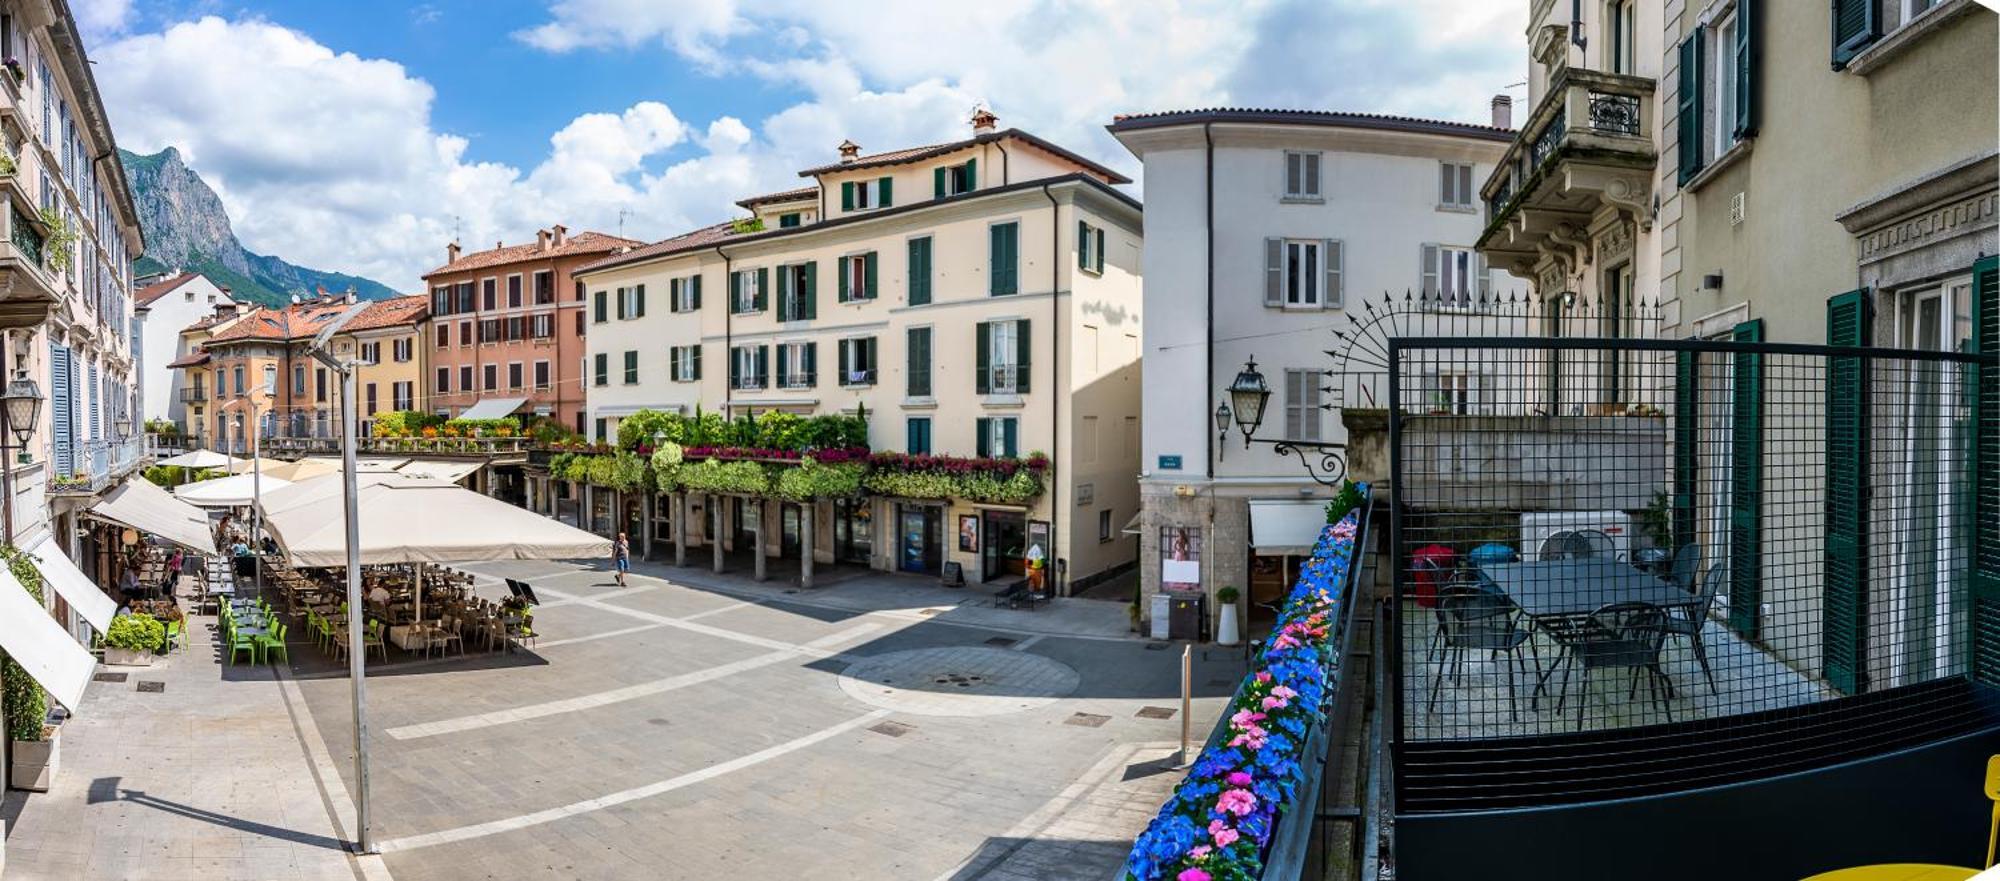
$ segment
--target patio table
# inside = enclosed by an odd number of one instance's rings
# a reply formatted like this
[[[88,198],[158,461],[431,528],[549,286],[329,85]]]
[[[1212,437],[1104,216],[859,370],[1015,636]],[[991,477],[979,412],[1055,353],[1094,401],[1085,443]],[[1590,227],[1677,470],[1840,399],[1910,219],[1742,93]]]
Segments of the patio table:
[[[1558,638],[1604,606],[1617,603],[1641,602],[1668,609],[1695,604],[1699,597],[1625,562],[1599,558],[1569,559],[1480,564],[1475,567],[1482,581],[1505,593],[1537,627]],[[1544,692],[1554,666],[1540,675],[1536,688],[1536,698]]]

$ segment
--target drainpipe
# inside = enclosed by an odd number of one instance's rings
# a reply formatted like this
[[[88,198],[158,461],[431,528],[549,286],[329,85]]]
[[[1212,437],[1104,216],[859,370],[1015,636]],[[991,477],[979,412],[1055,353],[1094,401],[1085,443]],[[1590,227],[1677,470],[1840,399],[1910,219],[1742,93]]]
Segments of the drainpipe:
[[[1010,163],[1010,155],[1001,139],[992,142],[992,146],[998,148],[1002,154],[1002,179],[1000,185],[1005,186],[1010,183],[1010,173],[1009,169]]]
[[[730,372],[733,368],[732,332],[733,300],[722,303],[725,319],[724,348],[722,353],[725,359],[731,361],[731,365],[723,365],[725,394],[723,415],[728,418],[733,394]],[[729,299],[732,295],[731,285],[732,258],[723,250],[723,246],[717,245],[713,250],[724,262],[724,282],[720,294]],[[824,209],[824,193],[822,189],[822,212]]]
[[[1061,266],[1060,235],[1062,228],[1058,201],[1052,196],[1049,183],[1044,183],[1040,188],[1051,205],[1051,314],[1050,403],[1052,426],[1049,463],[1052,499],[1050,519],[1051,554],[1044,562],[1046,587],[1053,596],[1059,587],[1053,581],[1053,572],[1067,568],[1054,552],[1060,535],[1059,527],[1063,501],[1057,478],[1060,447],[1060,404],[1064,393],[1053,386],[1060,374],[1060,274]]]
[[[1212,135],[1212,122],[1204,122],[1203,127],[1205,150],[1205,219],[1206,255],[1205,259],[1206,289],[1205,351],[1206,362],[1204,382],[1205,403],[1202,418],[1204,423],[1213,409],[1215,391],[1213,385],[1216,378],[1214,368],[1215,273],[1214,269],[1215,247],[1214,218],[1214,157]],[[1207,450],[1205,461],[1206,476],[1212,481],[1215,476],[1216,436],[1208,432],[1205,423],[1203,429]]]

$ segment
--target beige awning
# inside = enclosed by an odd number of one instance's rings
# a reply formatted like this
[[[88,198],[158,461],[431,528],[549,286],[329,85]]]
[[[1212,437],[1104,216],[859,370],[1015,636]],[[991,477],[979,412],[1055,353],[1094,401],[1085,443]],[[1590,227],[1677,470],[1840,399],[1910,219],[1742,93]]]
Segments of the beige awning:
[[[462,419],[495,419],[509,416],[519,409],[528,400],[524,397],[481,399],[456,418]]]
[[[289,481],[274,476],[245,473],[177,486],[174,491],[174,496],[184,502],[205,507],[236,507],[250,505],[257,496],[291,485]]]
[[[1135,513],[1132,517],[1121,529],[1121,533],[1129,535],[1141,535],[1143,531],[1140,525],[1143,513]]]
[[[1250,546],[1260,555],[1307,555],[1316,545],[1326,522],[1326,500],[1250,500]]]
[[[341,473],[336,472],[296,482],[276,491],[264,493],[259,507],[267,520],[278,512],[302,506],[331,504],[337,508],[342,502],[343,494]],[[359,485],[367,487],[384,481],[406,479],[394,471],[363,471],[357,471]]]
[[[96,630],[101,633],[106,631],[116,611],[116,603],[78,568],[59,547],[52,534],[45,533],[41,539],[28,546],[27,551],[34,558],[36,569],[64,600]]]
[[[482,461],[415,459],[395,469],[400,473],[408,476],[434,479],[454,483],[484,466]]]
[[[611,541],[450,483],[398,476],[360,487],[357,498],[361,563],[447,563],[513,559],[567,559],[608,557]],[[337,501],[325,504],[297,504],[281,509],[265,506],[267,526],[294,565],[304,567],[344,566],[346,559],[344,504]]]
[[[177,499],[164,490],[141,478],[134,477],[109,492],[89,510],[90,515],[144,531],[202,554],[214,554],[214,539],[207,516],[202,510]]]
[[[201,469],[235,467],[246,461],[210,450],[196,450],[159,460],[156,464]]]
[[[0,648],[55,700],[73,713],[77,711],[86,685],[95,668],[95,660],[4,567],[0,567]]]

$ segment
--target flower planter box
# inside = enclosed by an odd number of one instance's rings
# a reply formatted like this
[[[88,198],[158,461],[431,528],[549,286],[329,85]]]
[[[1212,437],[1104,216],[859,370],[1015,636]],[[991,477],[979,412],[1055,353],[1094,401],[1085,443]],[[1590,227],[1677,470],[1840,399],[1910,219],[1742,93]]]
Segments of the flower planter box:
[[[150,666],[154,663],[155,653],[148,651],[134,650],[107,646],[104,650],[104,663],[111,666]]]
[[[59,738],[53,736],[49,739],[41,741],[13,740],[12,761],[9,767],[10,786],[15,789],[37,792],[48,792],[57,770],[59,755]]]

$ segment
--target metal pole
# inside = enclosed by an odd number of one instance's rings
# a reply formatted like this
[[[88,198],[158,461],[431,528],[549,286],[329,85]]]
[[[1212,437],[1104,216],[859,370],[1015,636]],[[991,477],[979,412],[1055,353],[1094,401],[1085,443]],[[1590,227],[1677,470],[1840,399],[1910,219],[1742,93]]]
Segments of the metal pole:
[[[341,370],[342,393],[341,397],[343,496],[345,517],[346,565],[350,669],[356,764],[356,793],[359,851],[365,854],[379,853],[372,834],[367,729],[365,710],[365,665],[366,651],[359,546],[358,492],[354,390],[355,378],[352,366],[348,365]]]
[[[261,515],[261,428],[256,424],[254,404],[250,409],[253,418],[252,433],[252,457],[251,462],[253,482],[253,509],[252,513],[253,557],[255,566],[254,585],[257,596],[261,599],[262,593],[262,573],[264,566],[264,548]]]
[[[1181,712],[1181,737],[1179,750],[1176,755],[1175,767],[1186,767],[1190,762],[1189,748],[1191,737],[1191,645],[1184,645],[1181,663],[1181,697],[1182,701]]]

